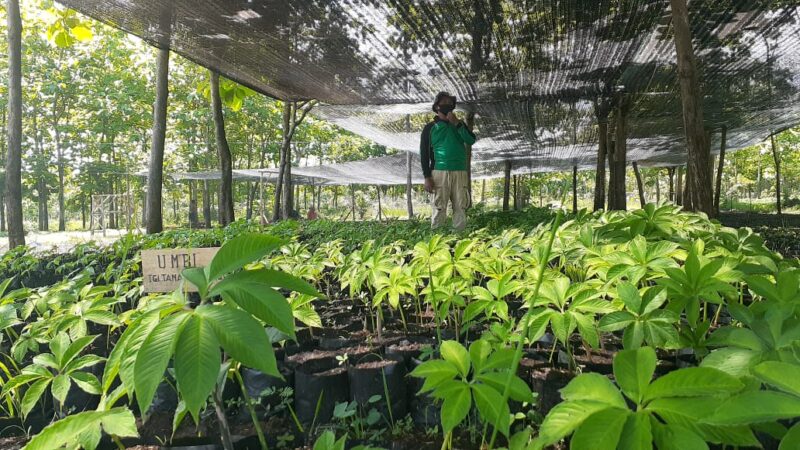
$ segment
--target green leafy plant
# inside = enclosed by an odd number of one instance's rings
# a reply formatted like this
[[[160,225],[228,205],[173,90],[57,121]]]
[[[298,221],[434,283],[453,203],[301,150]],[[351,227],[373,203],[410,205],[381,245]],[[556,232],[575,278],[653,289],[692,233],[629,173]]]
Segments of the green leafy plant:
[[[543,448],[571,435],[571,449],[649,448],[653,445],[660,449],[707,448],[706,442],[738,446],[760,445],[746,421],[738,422],[729,418],[734,408],[738,410],[744,406],[736,395],[746,386],[734,377],[715,369],[698,367],[676,370],[651,382],[657,363],[655,351],[648,346],[637,349],[619,351],[614,360],[614,376],[619,388],[604,376],[593,373],[581,374],[570,382],[561,392],[564,401],[550,411],[543,422],[538,436],[534,442],[534,448]],[[767,400],[767,396],[755,392],[755,399]]]
[[[612,332],[624,329],[623,338],[623,344],[626,349],[636,349],[644,344],[652,347],[673,348],[679,344],[679,338],[675,325],[681,319],[676,312],[660,308],[666,301],[666,292],[659,287],[648,288],[643,297],[637,288],[630,283],[622,282],[617,286],[618,298],[624,303],[624,310],[612,312],[603,316],[599,322],[599,330]]]
[[[441,421],[445,437],[445,448],[452,447],[452,432],[466,417],[474,404],[481,418],[508,437],[510,426],[510,411],[507,402],[503,400],[503,390],[509,374],[509,365],[515,352],[507,347],[494,349],[490,343],[485,340],[477,340],[470,345],[469,351],[456,341],[443,341],[440,347],[441,359],[428,360],[417,367],[411,375],[425,380],[420,393],[430,392],[433,397],[442,401],[441,414]],[[520,402],[532,402],[533,394],[523,380],[514,375],[511,379],[510,398]]]
[[[234,360],[267,374],[280,378],[271,342],[260,320],[290,337],[294,337],[294,319],[291,308],[286,299],[276,288],[291,290],[313,296],[319,295],[315,289],[302,280],[272,269],[241,270],[244,266],[263,257],[283,244],[283,240],[265,235],[247,234],[229,240],[218,252],[206,268],[187,268],[183,273],[184,278],[196,286],[201,298],[200,305],[193,309],[181,306],[181,302],[165,303],[165,309],[155,309],[131,325],[124,352],[132,351],[138,342],[133,371],[133,382],[136,398],[142,411],[148,410],[156,390],[173,356],[178,391],[189,413],[197,422],[199,411],[219,384],[221,364],[220,346]],[[125,370],[122,359],[109,360],[118,365],[117,370]],[[215,407],[219,410],[222,406],[215,394]],[[220,296],[224,301],[213,301]]]
[[[62,406],[66,400],[70,388],[73,382],[82,390],[88,393],[97,395],[101,394],[101,385],[94,374],[82,370],[101,362],[105,359],[92,354],[81,355],[84,349],[94,341],[97,336],[85,336],[72,341],[65,332],[61,332],[52,339],[49,345],[51,353],[42,353],[35,356],[32,364],[23,368],[20,374],[7,381],[3,387],[3,396],[18,396],[18,392],[21,386],[28,386],[20,402],[20,411],[23,417],[27,416],[37,403],[43,394],[49,387],[54,399]]]

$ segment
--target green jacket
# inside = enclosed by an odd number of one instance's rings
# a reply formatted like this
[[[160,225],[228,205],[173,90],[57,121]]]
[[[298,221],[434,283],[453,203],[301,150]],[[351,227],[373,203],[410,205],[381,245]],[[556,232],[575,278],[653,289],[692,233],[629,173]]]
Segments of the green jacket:
[[[464,145],[473,145],[476,141],[476,135],[462,123],[455,126],[437,116],[433,121],[426,125],[421,134],[420,152],[423,174],[426,178],[431,176],[432,170],[456,171],[467,170],[467,155]]]

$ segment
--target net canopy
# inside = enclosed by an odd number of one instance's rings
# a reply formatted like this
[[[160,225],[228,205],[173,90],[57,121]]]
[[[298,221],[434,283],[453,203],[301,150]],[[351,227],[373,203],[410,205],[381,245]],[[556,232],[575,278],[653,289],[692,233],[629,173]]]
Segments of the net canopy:
[[[388,147],[418,152],[419,132],[431,116],[430,103],[437,92],[444,89],[458,96],[460,110],[475,113],[475,127],[479,140],[473,148],[474,169],[479,173],[497,173],[508,159],[516,171],[544,171],[594,167],[598,143],[596,104],[623,97],[631,103],[628,124],[628,159],[647,165],[673,165],[685,162],[685,145],[669,0],[60,0],[63,4],[139,36],[157,46],[169,48],[198,63],[265,94],[284,100],[319,99],[315,114]],[[725,126],[731,151],[756,143],[773,133],[800,123],[800,7],[797,0],[693,0],[689,2],[692,29],[704,94],[703,107],[714,150],[719,146],[717,130]],[[342,174],[353,181],[364,174],[356,170]]]

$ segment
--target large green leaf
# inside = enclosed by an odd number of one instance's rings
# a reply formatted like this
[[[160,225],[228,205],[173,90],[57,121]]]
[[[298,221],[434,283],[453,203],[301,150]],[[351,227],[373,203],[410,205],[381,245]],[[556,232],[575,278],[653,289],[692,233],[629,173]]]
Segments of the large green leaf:
[[[156,310],[146,314],[136,326],[132,325],[125,331],[131,333],[127,339],[126,344],[119,357],[119,366],[118,373],[120,379],[132,401],[135,390],[135,362],[139,351],[142,344],[151,331],[158,324],[160,313]]]
[[[456,341],[449,340],[441,343],[440,350],[441,356],[446,361],[454,365],[462,376],[467,376],[470,369],[470,358],[468,352],[461,344]]]
[[[150,313],[141,316],[132,322],[124,331],[112,349],[107,359],[102,378],[102,386],[103,392],[108,392],[113,382],[119,373],[122,359],[125,353],[124,351],[130,338],[145,317],[150,317],[150,320],[155,321],[154,313]]]
[[[702,438],[693,432],[685,428],[674,425],[667,425],[661,424],[657,419],[652,418],[651,422],[654,440],[657,448],[660,450],[708,450],[708,446]]]
[[[628,311],[616,311],[603,316],[599,322],[598,325],[601,330],[611,332],[620,330],[626,327],[635,321],[636,317]]]
[[[800,416],[800,398],[779,392],[769,391],[748,391],[735,396],[723,402],[712,416],[707,417],[704,421],[710,424],[723,425],[743,425],[795,418]]]
[[[512,376],[509,388],[509,398],[519,402],[527,402],[529,403],[533,401],[533,394],[528,385],[523,380],[516,376]],[[483,373],[477,376],[476,379],[492,387],[499,392],[503,392],[508,379],[508,371],[493,372]]]
[[[425,382],[420,390],[421,393],[429,391],[435,388],[442,383],[446,381],[451,380],[458,374],[458,369],[452,364],[443,360],[430,360],[419,365],[412,371],[410,375],[415,377],[424,378]]]
[[[662,397],[685,397],[730,394],[740,390],[745,387],[740,381],[724,372],[712,368],[698,367],[690,367],[671,372],[657,379],[647,387],[644,397],[644,401]]]
[[[183,270],[181,275],[184,280],[188,281],[197,288],[198,291],[201,298],[207,298],[208,282],[204,268],[198,267],[191,267]]]
[[[780,443],[779,450],[800,450],[800,423],[797,423],[793,426],[792,426],[784,436]]]
[[[750,370],[753,365],[759,362],[761,356],[760,353],[750,350],[732,347],[728,347],[712,351],[711,353],[704,358],[700,365],[702,367],[712,367],[739,378],[750,374]]]
[[[59,362],[60,367],[64,367],[74,358],[87,346],[92,343],[97,336],[84,336],[77,339],[69,345],[66,349]]]
[[[145,338],[137,354],[134,369],[134,381],[136,398],[143,414],[148,411],[154,395],[158,386],[162,381],[169,362],[174,352],[180,328],[189,317],[188,313],[180,312],[164,318]]]
[[[613,363],[613,370],[617,383],[626,395],[637,403],[640,404],[654,373],[657,362],[655,351],[649,347],[643,347],[635,350],[622,350],[615,357]]]
[[[220,357],[219,342],[211,326],[205,318],[195,314],[186,321],[179,333],[175,350],[175,373],[179,391],[196,423],[199,423],[198,412],[205,403],[207,398],[214,388],[221,364]]]
[[[622,408],[627,408],[627,404],[619,391],[608,378],[597,373],[586,372],[578,376],[571,381],[560,391],[562,398],[566,401],[586,400],[606,403],[607,405]]]
[[[759,364],[753,368],[753,374],[763,382],[791,394],[800,397],[800,366],[783,362],[773,361],[767,361]]]
[[[503,402],[503,396],[495,389],[485,384],[472,384],[473,396],[480,415],[506,436],[509,436],[510,418],[510,412],[507,402]]]
[[[107,411],[87,411],[68,416],[47,426],[37,435],[30,440],[23,450],[51,450],[60,448],[72,442],[83,432],[93,427],[102,426],[108,433],[121,437],[134,437],[138,435],[133,414],[126,408],[115,408]]]
[[[293,338],[295,337],[294,316],[291,307],[286,299],[278,292],[270,288],[263,288],[253,291],[232,288],[223,293],[223,298],[227,301],[235,304],[267,324],[276,328],[282,332]]]
[[[62,404],[65,402],[67,395],[71,385],[71,381],[68,375],[64,374],[60,374],[55,377],[52,382],[51,391],[55,399]]]
[[[615,450],[619,441],[621,432],[626,421],[631,412],[626,409],[608,408],[597,412],[586,418],[583,422],[576,430],[572,438],[570,448],[573,450]]]
[[[23,417],[26,417],[35,406],[43,393],[51,383],[51,377],[46,379],[41,379],[29,386],[25,393],[21,402],[20,409]]]
[[[557,442],[571,433],[582,424],[585,419],[598,411],[609,408],[608,404],[594,401],[583,400],[575,401],[563,402],[555,406],[546,416],[540,428],[540,434],[536,441],[536,448],[542,448]]]
[[[262,234],[246,234],[235,237],[228,241],[222,246],[206,269],[207,277],[208,282],[212,282],[223,276],[243,267],[244,265],[258,260],[274,250],[285,244],[284,240],[273,236]]]
[[[302,279],[283,272],[269,269],[258,269],[256,270],[246,270],[235,273],[227,277],[216,285],[211,291],[210,295],[217,295],[229,288],[242,288],[252,292],[257,292],[262,289],[267,288],[281,288],[315,297],[322,295],[312,286]]]
[[[262,325],[245,312],[225,305],[201,305],[196,310],[196,314],[207,319],[222,346],[231,357],[245,365],[275,377],[282,378],[278,370],[273,348],[268,336]]]
[[[472,402],[471,390],[467,384],[459,383],[460,387],[454,385],[454,389],[449,389],[448,395],[444,400],[442,404],[441,415],[441,420],[444,432],[446,433],[452,430],[463,421],[469,412]]]
[[[653,439],[649,412],[645,411],[640,411],[629,415],[623,428],[618,447],[619,450],[648,450],[652,449],[652,441]]]

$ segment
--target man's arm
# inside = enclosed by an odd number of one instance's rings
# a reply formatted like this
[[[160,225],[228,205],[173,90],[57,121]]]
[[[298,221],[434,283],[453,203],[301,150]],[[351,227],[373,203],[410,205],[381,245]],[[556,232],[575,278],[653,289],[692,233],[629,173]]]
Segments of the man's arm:
[[[469,145],[473,145],[477,140],[476,136],[463,122],[459,122],[456,127],[459,137],[463,142],[464,144]]]

